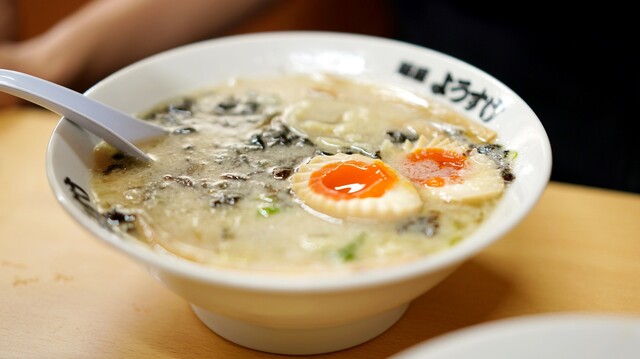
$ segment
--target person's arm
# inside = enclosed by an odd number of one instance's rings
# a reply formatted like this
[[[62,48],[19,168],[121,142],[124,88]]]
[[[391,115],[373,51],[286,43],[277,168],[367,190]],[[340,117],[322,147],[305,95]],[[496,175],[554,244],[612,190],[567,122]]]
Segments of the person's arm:
[[[12,40],[14,36],[16,31],[15,26],[15,17],[16,13],[15,8],[15,1],[11,0],[0,0],[0,41],[7,41]]]
[[[11,43],[0,45],[0,68],[6,68],[24,72],[64,85],[69,86],[79,83],[87,85],[130,63],[155,53],[180,45],[214,36],[256,9],[268,0],[95,0],[60,22],[44,34],[20,43]]]

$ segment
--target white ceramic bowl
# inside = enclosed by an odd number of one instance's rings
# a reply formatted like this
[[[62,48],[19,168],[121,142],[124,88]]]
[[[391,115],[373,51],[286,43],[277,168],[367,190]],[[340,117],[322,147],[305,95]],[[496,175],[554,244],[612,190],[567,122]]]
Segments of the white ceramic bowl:
[[[640,355],[640,317],[609,314],[581,313],[533,315],[496,321],[475,326],[450,333],[417,345],[393,356],[393,359],[493,359],[507,358],[530,359],[565,359],[569,358],[592,359],[612,358],[619,359],[637,359]]]
[[[92,165],[92,148],[99,140],[63,118],[52,135],[47,154],[47,174],[56,197],[73,218],[98,237],[147,267],[154,278],[191,303],[198,317],[216,333],[238,344],[263,351],[290,354],[308,354],[335,351],[359,344],[381,334],[401,317],[410,302],[449,275],[456,267],[514,227],[534,206],[548,182],[551,165],[551,150],[546,133],[532,110],[511,90],[484,72],[448,56],[423,48],[390,40],[363,36],[333,33],[285,32],[232,37],[189,45],[154,56],[123,69],[97,84],[85,94],[129,113],[139,113],[166,99],[225,82],[230,78],[299,73],[330,73],[400,86],[446,104],[497,131],[501,143],[519,153],[514,168],[516,178],[493,213],[474,234],[451,249],[414,262],[346,275],[308,278],[268,275],[205,267],[160,255],[141,243],[124,239],[98,220],[92,205],[89,184],[89,169]]]

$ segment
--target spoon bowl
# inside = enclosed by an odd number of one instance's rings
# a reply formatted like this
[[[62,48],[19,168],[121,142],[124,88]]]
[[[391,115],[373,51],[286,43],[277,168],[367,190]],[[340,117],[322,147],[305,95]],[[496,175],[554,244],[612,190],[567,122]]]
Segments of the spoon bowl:
[[[57,113],[65,117],[72,122],[94,134],[124,153],[145,161],[152,161],[151,157],[137,147],[133,143],[146,141],[164,135],[165,131],[162,127],[143,121],[72,90],[40,78],[23,73],[4,69],[0,69],[0,91],[19,97]]]

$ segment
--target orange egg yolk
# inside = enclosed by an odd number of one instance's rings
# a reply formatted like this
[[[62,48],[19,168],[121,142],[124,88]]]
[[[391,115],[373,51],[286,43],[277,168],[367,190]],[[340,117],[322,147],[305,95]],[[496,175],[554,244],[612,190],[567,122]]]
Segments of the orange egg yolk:
[[[377,160],[372,163],[353,160],[348,161],[329,163],[318,170],[312,173],[309,182],[310,188],[315,192],[337,200],[358,198],[377,197],[381,197],[398,179],[394,172],[388,168],[385,164]]]
[[[466,166],[466,155],[444,150],[440,148],[427,148],[417,150],[409,154],[407,158],[410,166],[417,167],[410,170],[411,174],[407,177],[429,187],[443,187],[446,183],[445,177],[453,182],[458,182],[462,181],[457,172]],[[419,165],[424,163],[424,167]]]

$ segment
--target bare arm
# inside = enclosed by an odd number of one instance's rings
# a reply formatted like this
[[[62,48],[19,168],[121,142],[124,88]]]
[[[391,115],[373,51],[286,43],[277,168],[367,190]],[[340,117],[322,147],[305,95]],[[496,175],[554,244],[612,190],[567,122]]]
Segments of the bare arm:
[[[268,0],[95,0],[60,22],[47,32],[35,38],[19,43],[0,45],[0,68],[8,68],[29,73],[68,86],[79,83],[90,84],[118,69],[132,62],[160,51],[213,36],[256,9]]]
[[[11,40],[15,32],[15,2],[12,0],[0,0],[0,41],[4,41]]]

